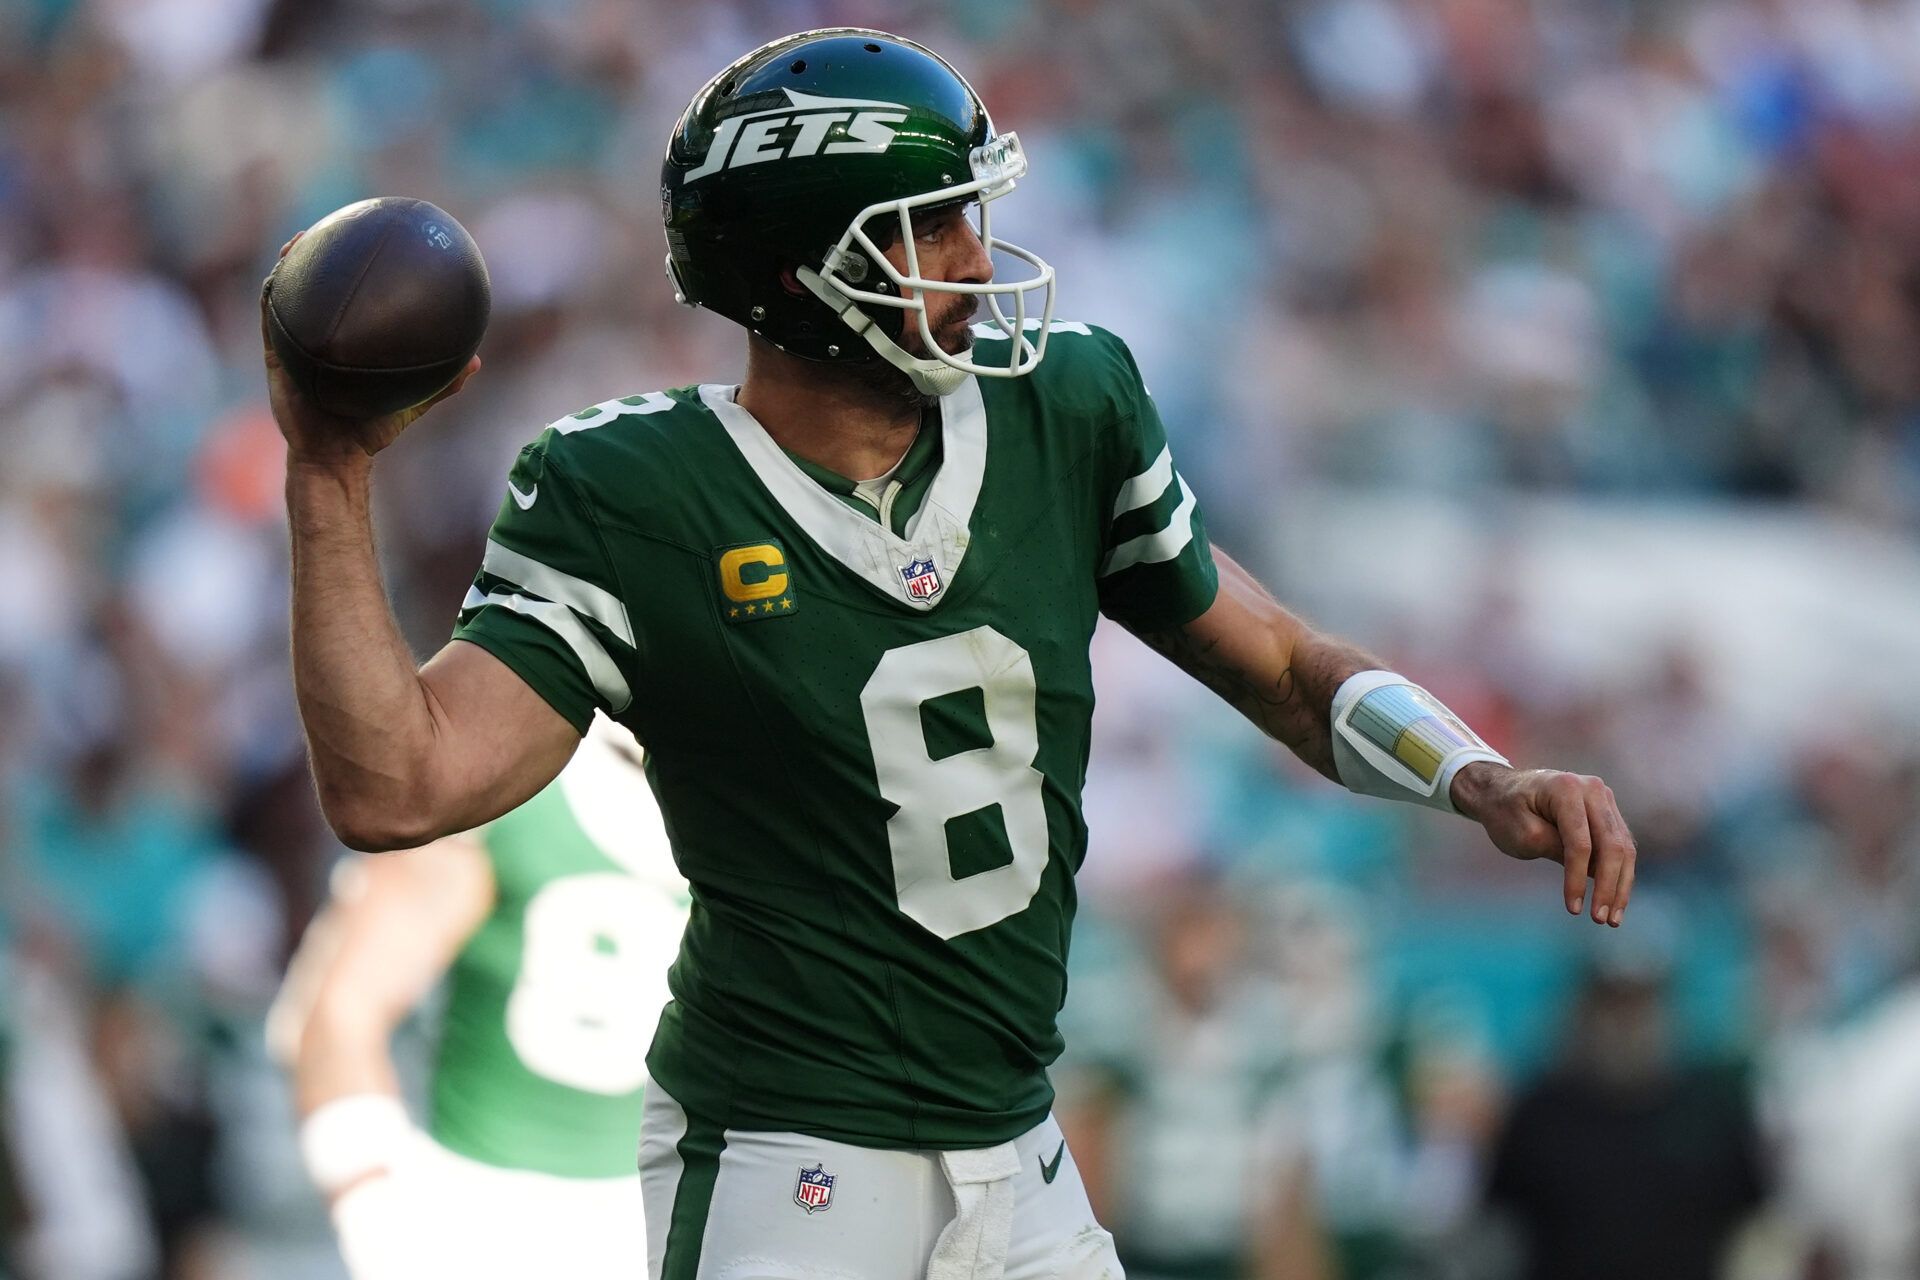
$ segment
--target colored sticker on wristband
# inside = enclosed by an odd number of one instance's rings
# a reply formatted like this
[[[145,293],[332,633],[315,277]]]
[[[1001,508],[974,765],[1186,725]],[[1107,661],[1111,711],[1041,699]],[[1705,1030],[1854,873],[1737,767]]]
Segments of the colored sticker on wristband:
[[[1383,686],[1365,695],[1353,709],[1347,723],[1369,743],[1388,753],[1428,784],[1434,782],[1445,759],[1459,749],[1484,747],[1483,743],[1439,701],[1417,686],[1404,684]]]

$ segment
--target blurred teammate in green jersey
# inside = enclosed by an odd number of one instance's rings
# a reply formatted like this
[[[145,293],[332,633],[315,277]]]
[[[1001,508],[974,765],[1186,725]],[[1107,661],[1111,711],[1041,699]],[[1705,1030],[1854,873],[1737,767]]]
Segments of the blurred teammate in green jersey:
[[[657,818],[641,799],[639,754],[627,732],[602,718],[557,779],[527,803],[473,832],[444,838],[416,851],[342,864],[332,899],[304,938],[268,1028],[293,1073],[308,1169],[330,1200],[344,1255],[356,1280],[453,1275],[479,1280],[533,1276],[632,1277],[644,1267],[644,1228],[635,1154],[649,1044],[688,901]],[[446,995],[424,1129],[416,1129],[404,1109],[389,1046],[393,1031],[444,980]]]
[[[1633,845],[1610,790],[1596,777],[1512,768],[1426,690],[1290,614],[1214,547],[1127,346],[1108,331],[1053,317],[1053,268],[995,234],[991,208],[1027,173],[1027,157],[956,70],[921,45],[876,31],[833,28],[776,40],[720,70],[670,132],[661,185],[669,277],[678,295],[748,329],[745,380],[618,396],[553,422],[517,460],[453,642],[419,670],[391,621],[373,549],[368,499],[372,461],[425,407],[362,423],[318,416],[267,358],[276,416],[289,442],[295,678],[322,804],[337,833],[356,848],[403,848],[490,819],[547,784],[597,710],[634,729],[694,905],[650,1057],[641,1158],[654,1277],[1033,1280],[1119,1275],[1049,1108],[1077,870],[1089,847],[1081,806],[1093,697],[1088,642],[1102,613],[1134,631],[1327,776],[1357,791],[1466,814],[1509,856],[1560,860],[1565,907],[1617,925],[1631,889]]]

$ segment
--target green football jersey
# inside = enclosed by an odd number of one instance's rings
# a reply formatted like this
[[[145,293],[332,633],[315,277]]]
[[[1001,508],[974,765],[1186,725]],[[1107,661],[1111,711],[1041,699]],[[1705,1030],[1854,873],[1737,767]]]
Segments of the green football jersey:
[[[443,1147],[485,1164],[579,1178],[633,1176],[648,1044],[667,996],[666,974],[677,948],[689,901],[649,799],[636,793],[641,773],[595,736],[588,739],[556,780],[530,800],[477,833],[492,868],[495,905],[453,963],[431,1086],[430,1133]]]
[[[1077,871],[1088,842],[1081,807],[1093,698],[1088,643],[1100,612],[1145,631],[1187,623],[1212,603],[1218,582],[1195,498],[1175,470],[1158,417],[1125,345],[1106,332],[1056,321],[1045,363],[1023,379],[971,379],[939,403],[936,423],[903,465],[887,525],[841,481],[787,455],[721,385],[610,400],[555,423],[520,454],[456,636],[492,651],[578,726],[601,707],[636,732],[693,908],[649,1061],[654,1077],[691,1113],[725,1128],[801,1131],[867,1146],[959,1148],[1003,1142],[1042,1120],[1049,1108]],[[980,327],[980,351],[991,360],[996,330]]]

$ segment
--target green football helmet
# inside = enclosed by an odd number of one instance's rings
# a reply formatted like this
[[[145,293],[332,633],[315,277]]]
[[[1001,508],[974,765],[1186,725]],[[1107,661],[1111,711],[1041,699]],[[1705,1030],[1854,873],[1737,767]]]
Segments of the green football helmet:
[[[992,236],[989,207],[1027,171],[1017,135],[997,133],[976,92],[945,60],[912,41],[870,29],[835,28],[803,32],[765,44],[724,69],[695,96],[676,126],[663,164],[662,189],[668,272],[680,301],[719,312],[791,354],[828,363],[883,359],[903,371],[924,394],[947,395],[969,375],[1004,377],[1027,374],[1044,356],[1054,297],[1054,269],[1032,252]],[[921,278],[911,223],[913,211],[973,201],[979,205],[977,232],[988,250],[1025,261],[1032,274],[1015,282],[952,283]],[[923,298],[928,291],[981,295],[1014,349],[1006,363],[986,364],[942,349],[932,335]],[[926,355],[912,356],[898,344],[907,323],[916,322]],[[906,271],[897,270],[882,251],[897,238],[904,248]],[[805,290],[798,293],[782,279],[785,272]]]

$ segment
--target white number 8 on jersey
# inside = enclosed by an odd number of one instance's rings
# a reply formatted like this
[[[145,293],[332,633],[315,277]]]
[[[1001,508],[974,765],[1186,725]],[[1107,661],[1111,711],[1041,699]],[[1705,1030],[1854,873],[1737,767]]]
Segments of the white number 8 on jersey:
[[[900,807],[886,825],[901,912],[944,940],[985,927],[1025,909],[1037,892],[1048,860],[1048,833],[1041,774],[1032,767],[1038,752],[1035,676],[1028,651],[988,625],[967,631],[886,651],[860,695],[882,797]],[[974,688],[981,689],[991,744],[937,759],[928,756],[920,709],[928,700]],[[946,832],[948,820],[999,804],[1012,855],[1010,864],[956,879],[952,875]]]

